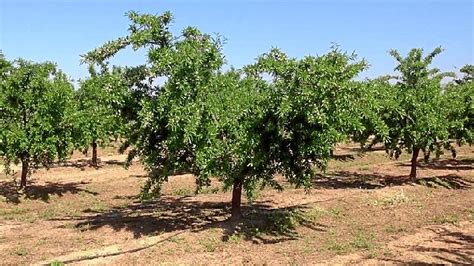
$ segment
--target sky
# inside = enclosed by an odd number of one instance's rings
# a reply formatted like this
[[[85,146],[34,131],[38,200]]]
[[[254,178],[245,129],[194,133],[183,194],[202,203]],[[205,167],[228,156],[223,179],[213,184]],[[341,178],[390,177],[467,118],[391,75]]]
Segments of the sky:
[[[355,53],[369,62],[370,68],[361,74],[360,78],[370,78],[392,73],[396,63],[387,52],[394,48],[405,54],[412,48],[423,48],[428,52],[440,45],[446,50],[434,60],[433,66],[445,71],[455,71],[466,64],[474,64],[474,0],[418,1],[414,0],[318,1],[291,0],[282,1],[256,0],[205,1],[98,0],[0,0],[0,49],[8,59],[23,58],[35,61],[53,61],[74,80],[87,77],[87,66],[80,64],[80,56],[107,41],[126,35],[129,23],[125,13],[132,10],[144,13],[159,14],[169,9],[175,18],[172,29],[177,35],[185,26],[194,26],[207,33],[218,33],[227,39],[224,52],[228,64],[238,68],[253,62],[257,56],[276,46],[291,56],[300,58],[306,55],[320,55],[327,52],[333,43],[339,45],[342,50]],[[125,65],[138,65],[146,60],[143,53],[126,51],[113,60],[112,64]]]

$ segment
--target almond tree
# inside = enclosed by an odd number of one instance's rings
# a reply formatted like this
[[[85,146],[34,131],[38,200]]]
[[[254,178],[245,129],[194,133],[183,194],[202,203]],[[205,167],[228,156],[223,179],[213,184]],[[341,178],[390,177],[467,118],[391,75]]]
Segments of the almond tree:
[[[461,145],[465,143],[472,144],[474,140],[474,66],[470,65],[466,65],[460,69],[463,74],[463,77],[455,80],[455,82],[448,85],[445,92],[445,100],[444,104],[449,110],[446,117],[449,122],[449,128],[450,138],[456,140],[457,144]],[[450,148],[453,150],[453,155],[455,155],[455,151],[453,147]]]
[[[0,82],[0,125],[2,129],[0,133],[0,153],[3,157],[7,171],[11,163],[22,163],[21,173],[20,188],[25,188],[27,181],[27,176],[32,168],[39,164],[50,165],[56,158],[63,159],[70,155],[72,148],[72,131],[73,127],[71,119],[74,111],[72,102],[73,94],[73,87],[65,75],[52,63],[35,63],[19,59],[12,62],[2,70],[2,78]]]
[[[258,187],[269,185],[279,189],[283,188],[274,179],[275,173],[282,173],[292,184],[310,188],[314,164],[324,169],[336,143],[346,138],[348,132],[360,126],[358,115],[353,112],[354,104],[349,100],[352,92],[357,89],[352,80],[365,66],[365,62],[358,62],[354,56],[343,53],[335,49],[323,56],[309,56],[300,60],[288,57],[276,49],[260,57],[256,63],[239,70],[222,71],[224,60],[221,38],[204,34],[195,28],[189,27],[183,30],[181,36],[174,36],[168,28],[172,18],[169,12],[156,16],[131,12],[128,15],[132,22],[129,35],[107,43],[83,56],[85,62],[103,64],[120,50],[130,45],[135,49],[146,48],[148,52],[148,60],[144,65],[128,69],[127,73],[132,73],[134,90],[139,91],[135,115],[127,138],[135,149],[130,152],[129,159],[138,154],[151,176],[141,192],[144,197],[158,194],[161,184],[177,171],[187,171],[195,175],[198,189],[210,184],[210,177],[217,177],[226,188],[232,188],[232,218],[241,217],[241,195],[244,190],[249,198]],[[267,80],[266,75],[270,75],[273,79]]]
[[[76,138],[78,147],[85,151],[92,146],[92,165],[97,166],[97,149],[98,145],[104,147],[110,144],[111,138],[117,139],[122,129],[122,122],[120,110],[123,103],[123,92],[127,90],[127,86],[122,79],[120,69],[114,69],[110,71],[104,68],[99,73],[91,66],[89,69],[90,77],[80,82],[80,87],[76,92],[76,100],[77,110],[75,117],[77,130]]]
[[[384,114],[384,120],[389,129],[385,144],[391,155],[397,157],[404,149],[412,154],[410,176],[412,180],[416,179],[417,162],[420,150],[429,151],[442,148],[449,144],[449,136],[447,116],[447,108],[443,103],[443,95],[441,81],[445,76],[452,76],[452,73],[441,73],[437,68],[430,68],[431,63],[436,56],[442,52],[441,48],[437,48],[425,57],[422,49],[412,49],[406,57],[402,57],[397,50],[392,50],[390,53],[396,60],[398,64],[395,69],[399,74],[393,77],[396,82],[392,91],[393,95],[393,99],[397,104],[392,106],[391,110]]]

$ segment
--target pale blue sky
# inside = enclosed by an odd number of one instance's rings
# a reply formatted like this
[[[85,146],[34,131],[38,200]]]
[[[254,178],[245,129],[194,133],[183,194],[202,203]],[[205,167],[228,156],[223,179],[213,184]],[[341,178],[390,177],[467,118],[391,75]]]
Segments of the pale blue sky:
[[[279,47],[291,56],[300,57],[305,55],[325,53],[333,43],[338,43],[343,50],[354,51],[369,62],[371,66],[361,77],[373,77],[391,72],[395,63],[387,52],[394,47],[404,54],[411,48],[420,47],[430,51],[440,44],[445,50],[433,63],[446,72],[474,61],[474,16],[474,1],[467,0],[423,1],[408,0],[396,1],[350,1],[263,1],[144,1],[106,0],[100,1],[60,0],[0,0],[0,48],[9,59],[20,57],[36,61],[50,60],[58,63],[59,67],[75,79],[87,76],[87,67],[80,64],[80,55],[107,41],[126,34],[129,23],[124,14],[130,10],[158,14],[170,9],[175,18],[173,29],[177,34],[186,25],[196,26],[204,32],[220,34],[228,38],[224,50],[228,63],[237,67],[250,63],[260,54],[267,51],[272,47]],[[139,64],[145,59],[141,56],[125,52],[113,62],[119,64]]]

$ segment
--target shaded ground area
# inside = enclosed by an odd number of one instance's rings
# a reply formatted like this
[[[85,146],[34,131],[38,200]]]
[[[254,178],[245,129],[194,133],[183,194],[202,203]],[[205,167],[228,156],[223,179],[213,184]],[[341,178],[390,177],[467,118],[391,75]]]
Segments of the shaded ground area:
[[[244,219],[234,222],[229,222],[230,205],[224,202],[208,202],[198,201],[190,197],[164,197],[158,201],[143,203],[136,203],[123,207],[116,207],[106,212],[102,212],[86,209],[83,216],[54,220],[59,221],[73,221],[76,228],[87,230],[98,230],[103,227],[109,227],[116,231],[124,230],[133,233],[133,238],[137,238],[169,232],[187,230],[191,232],[198,232],[212,228],[219,228],[224,229],[222,240],[226,240],[234,234],[238,234],[247,240],[256,242],[269,243],[266,239],[259,237],[260,233],[277,237],[274,241],[280,241],[296,239],[297,235],[293,223],[311,228],[315,230],[324,230],[325,226],[311,221],[304,216],[304,212],[311,208],[306,205],[302,205],[274,208],[272,201],[263,201],[243,207]]]
[[[368,189],[376,189],[393,186],[412,185],[418,184],[433,187],[442,187],[450,189],[465,189],[472,188],[474,182],[461,176],[453,174],[443,175],[445,176],[424,177],[420,178],[415,182],[411,181],[409,177],[405,175],[398,175],[368,174],[345,171],[338,171],[323,175],[318,175],[313,182],[314,188],[339,189],[351,188]]]
[[[47,203],[50,199],[51,195],[62,196],[67,193],[76,194],[81,192],[88,193],[94,195],[98,193],[89,191],[89,190],[80,188],[81,185],[87,184],[87,182],[76,182],[68,183],[48,182],[48,181],[43,184],[39,185],[34,182],[29,182],[28,187],[23,191],[18,191],[18,184],[14,181],[2,181],[0,184],[0,196],[3,196],[7,202],[12,203],[19,204],[21,200],[19,199],[37,200],[41,200]]]
[[[105,156],[98,168],[89,167],[87,158],[78,157],[64,166],[37,170],[30,181],[30,187],[23,193],[17,193],[12,177],[0,176],[0,254],[5,254],[3,262],[7,264],[25,264],[58,261],[80,264],[98,263],[151,264],[159,258],[160,262],[180,264],[297,264],[323,262],[330,263],[379,263],[383,262],[404,263],[472,263],[474,206],[473,148],[466,147],[459,151],[457,160],[446,156],[428,163],[420,162],[419,179],[414,184],[407,179],[409,156],[403,154],[399,161],[391,161],[378,147],[367,153],[362,153],[353,145],[346,145],[339,148],[326,173],[320,173],[314,180],[312,190],[294,189],[278,177],[286,189],[282,192],[266,189],[259,192],[254,202],[244,201],[244,220],[228,222],[231,193],[222,191],[216,181],[200,195],[194,195],[194,177],[185,174],[173,176],[163,188],[163,197],[155,201],[139,202],[137,195],[146,176],[139,164],[135,164],[127,171],[121,165],[125,157],[117,155]]]
[[[474,170],[474,159],[468,158],[464,158],[456,159],[448,158],[446,159],[435,159],[430,161],[426,163],[425,162],[421,160],[417,163],[419,163],[419,168],[424,169],[447,170],[454,170],[458,171],[467,170]],[[407,167],[410,167],[411,165],[407,163],[401,162],[396,165]]]

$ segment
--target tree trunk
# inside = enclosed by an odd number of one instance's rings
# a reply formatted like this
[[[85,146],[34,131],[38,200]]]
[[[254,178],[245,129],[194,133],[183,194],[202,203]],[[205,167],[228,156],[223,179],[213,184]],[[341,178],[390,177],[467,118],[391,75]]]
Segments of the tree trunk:
[[[20,185],[20,189],[22,189],[26,187],[27,177],[29,165],[29,163],[28,159],[22,159],[22,167],[21,176]]]
[[[241,208],[241,204],[242,184],[242,180],[238,179],[235,179],[234,182],[232,196],[232,200],[231,219],[234,220],[239,219],[242,217]]]
[[[454,160],[456,157],[457,153],[455,148],[451,147],[452,157]]]
[[[411,162],[411,168],[410,177],[412,181],[416,181],[416,175],[417,165],[417,161],[420,149],[418,148],[414,148],[413,150]]]
[[[97,166],[97,144],[96,140],[93,140],[92,145],[92,164],[95,166]]]
[[[429,162],[430,154],[430,150],[424,150],[424,162],[427,163]]]

